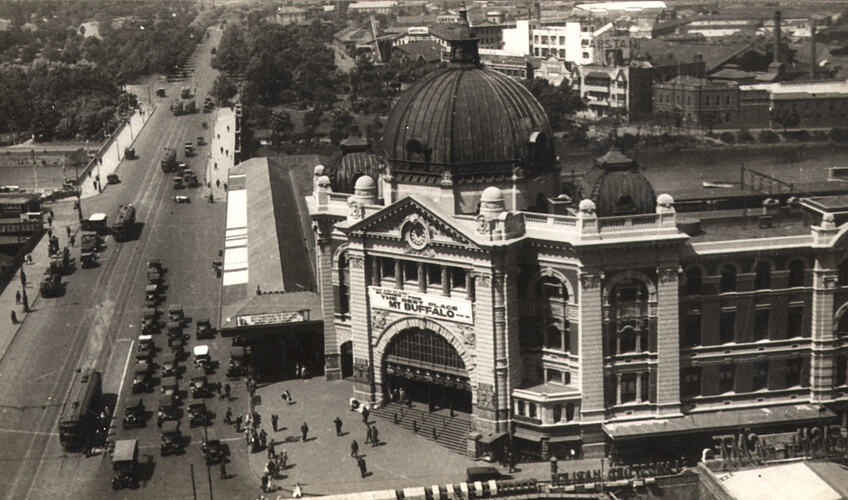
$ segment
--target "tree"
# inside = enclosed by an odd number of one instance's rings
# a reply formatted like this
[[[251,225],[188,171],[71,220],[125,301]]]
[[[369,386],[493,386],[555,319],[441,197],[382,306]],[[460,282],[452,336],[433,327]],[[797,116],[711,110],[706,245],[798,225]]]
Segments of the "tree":
[[[219,106],[226,105],[232,97],[236,96],[238,89],[234,83],[224,74],[219,74],[213,84],[211,91],[213,97]]]
[[[272,133],[272,140],[276,143],[279,138],[287,139],[294,129],[294,125],[289,114],[281,110],[276,110],[271,114],[270,122]]]
[[[217,69],[231,73],[238,73],[244,69],[249,56],[248,47],[242,29],[238,24],[232,23],[228,24],[222,36],[215,55],[212,61],[212,66]]]
[[[303,123],[304,127],[313,129],[317,128],[320,124],[323,113],[323,111],[320,106],[317,105],[305,113],[303,117]]]
[[[541,78],[537,78],[533,80],[525,83],[528,89],[536,98],[545,110],[553,130],[557,131],[566,129],[569,124],[568,117],[572,115],[576,112],[585,108],[585,104],[576,92],[573,91],[566,79],[557,87],[552,86],[547,80]]]
[[[787,109],[783,109],[773,112],[771,118],[772,122],[782,126],[784,134],[786,134],[788,128],[796,127],[800,122],[800,117],[798,113],[788,108]]]

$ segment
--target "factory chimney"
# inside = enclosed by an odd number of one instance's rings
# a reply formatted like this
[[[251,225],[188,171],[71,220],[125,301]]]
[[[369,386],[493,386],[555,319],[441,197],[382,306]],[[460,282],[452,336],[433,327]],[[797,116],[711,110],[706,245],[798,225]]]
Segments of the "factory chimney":
[[[780,26],[781,20],[781,12],[779,11],[775,11],[774,18],[774,25],[775,39],[773,61],[775,63],[780,63],[781,28]]]
[[[538,1],[533,3],[534,12],[533,12],[536,22],[541,21],[541,5]]]

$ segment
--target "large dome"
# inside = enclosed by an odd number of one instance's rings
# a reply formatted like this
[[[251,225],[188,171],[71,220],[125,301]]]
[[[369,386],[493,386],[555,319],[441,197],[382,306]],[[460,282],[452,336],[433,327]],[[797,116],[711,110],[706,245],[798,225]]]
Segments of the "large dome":
[[[450,67],[427,75],[405,92],[392,109],[385,128],[384,152],[393,172],[407,182],[420,183],[436,183],[448,172],[454,182],[488,182],[508,179],[512,176],[514,167],[521,167],[529,177],[555,167],[554,145],[548,118],[542,106],[520,82],[499,72],[482,68],[477,64],[460,64],[452,63]]]

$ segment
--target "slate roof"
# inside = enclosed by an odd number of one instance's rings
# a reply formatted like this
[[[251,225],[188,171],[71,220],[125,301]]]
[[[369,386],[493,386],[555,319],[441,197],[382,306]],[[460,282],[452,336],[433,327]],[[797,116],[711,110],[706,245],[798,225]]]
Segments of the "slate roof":
[[[410,58],[414,61],[422,60],[424,62],[437,62],[441,60],[441,56],[443,49],[441,45],[431,40],[425,40],[399,45],[392,48],[392,51],[396,51]]]
[[[359,138],[349,138],[341,144],[339,150],[331,159],[328,166],[329,170],[328,174],[334,192],[354,193],[355,180],[362,175],[368,175],[377,181],[381,168],[381,162],[379,157],[371,152],[370,146],[367,141]]]
[[[600,217],[635,214],[645,214],[654,213],[656,205],[656,195],[650,183],[641,173],[637,163],[616,149],[611,150],[595,160],[593,168],[583,177],[581,197],[590,199],[596,204],[596,213]],[[622,205],[622,199],[629,199],[628,203]],[[623,211],[626,207],[631,210]]]

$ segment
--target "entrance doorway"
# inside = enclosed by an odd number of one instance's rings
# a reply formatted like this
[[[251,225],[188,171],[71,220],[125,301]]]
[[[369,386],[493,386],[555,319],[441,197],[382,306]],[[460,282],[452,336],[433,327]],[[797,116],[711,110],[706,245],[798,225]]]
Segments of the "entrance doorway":
[[[449,408],[456,411],[468,413],[472,412],[470,383],[464,363],[454,347],[445,339],[431,330],[414,327],[402,331],[392,339],[387,347],[383,367],[383,390],[390,399],[396,398],[401,391],[409,400],[426,405],[431,411]]]
[[[340,345],[341,367],[341,377],[346,378],[353,375],[353,364],[352,341],[346,341]]]

